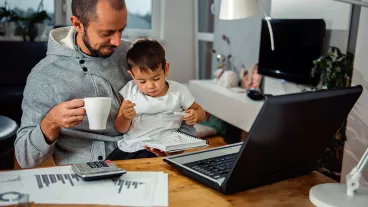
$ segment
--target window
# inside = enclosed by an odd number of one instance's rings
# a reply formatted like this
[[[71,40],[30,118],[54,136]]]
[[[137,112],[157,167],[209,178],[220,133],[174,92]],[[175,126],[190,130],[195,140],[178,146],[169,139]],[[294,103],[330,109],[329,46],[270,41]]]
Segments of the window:
[[[41,0],[37,1],[33,0],[32,1],[28,0],[0,0],[0,5],[5,5],[6,3],[8,8],[14,10],[17,14],[18,15],[22,17],[28,17],[34,13],[39,10],[45,10],[50,18],[52,19],[50,20],[46,20],[47,25],[54,25],[54,0]]]
[[[3,26],[1,33],[3,36],[8,37],[5,39],[14,40],[22,39],[22,35],[25,33],[28,34],[27,18],[31,17],[35,12],[45,10],[47,14],[50,19],[44,20],[45,24],[41,24],[36,26],[37,30],[37,35],[36,39],[46,39],[49,31],[51,30],[55,23],[55,16],[54,12],[55,8],[54,1],[56,0],[40,0],[36,1],[24,0],[0,0],[0,7],[5,7],[7,10],[11,10],[21,19],[16,21],[12,22],[5,18],[1,19],[1,23],[7,22]]]
[[[140,37],[152,37],[159,40],[163,40],[163,24],[162,24],[164,16],[164,0],[125,0],[128,10],[128,24],[126,29],[123,33],[123,38],[133,40]],[[65,3],[66,11],[64,15],[64,20],[62,24],[70,25],[69,18],[72,14],[71,9],[71,0],[63,0]],[[55,0],[57,4],[60,0]]]
[[[212,62],[213,53],[212,53],[214,37],[214,32],[216,23],[215,20],[215,16],[213,15],[214,11],[215,0],[196,0],[195,5],[196,32],[195,36],[196,38],[195,42],[196,52],[196,79],[210,79],[212,76],[213,67]]]
[[[134,39],[140,37],[145,37],[152,36],[152,0],[125,0],[128,11],[127,27],[123,35],[124,38]]]
[[[214,16],[211,11],[211,8],[214,3],[214,1],[212,0],[199,0],[198,2],[197,0],[198,11],[202,11],[200,12],[198,12],[198,27],[197,29],[199,33],[213,33],[214,31]]]
[[[128,22],[127,29],[136,29],[151,30],[152,28],[152,0],[138,0],[140,1],[134,0],[126,0],[126,4],[128,9]]]
[[[198,60],[199,74],[197,74],[198,78],[201,79],[211,79],[212,75],[212,58],[213,54],[212,51],[213,47],[213,43],[212,41],[208,41],[198,40]]]
[[[128,12],[128,24],[126,29],[123,34],[123,38],[125,38],[133,40],[140,37],[152,37],[161,40],[163,39],[162,31],[163,27],[163,18],[164,4],[164,0],[125,0],[127,6]]]

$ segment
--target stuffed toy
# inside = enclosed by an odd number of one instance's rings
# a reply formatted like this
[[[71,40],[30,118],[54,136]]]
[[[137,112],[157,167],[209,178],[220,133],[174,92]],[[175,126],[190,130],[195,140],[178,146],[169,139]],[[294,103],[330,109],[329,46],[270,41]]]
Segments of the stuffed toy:
[[[215,78],[215,82],[219,85],[227,88],[236,87],[238,86],[239,80],[238,76],[234,71],[221,69],[217,69],[214,73]]]

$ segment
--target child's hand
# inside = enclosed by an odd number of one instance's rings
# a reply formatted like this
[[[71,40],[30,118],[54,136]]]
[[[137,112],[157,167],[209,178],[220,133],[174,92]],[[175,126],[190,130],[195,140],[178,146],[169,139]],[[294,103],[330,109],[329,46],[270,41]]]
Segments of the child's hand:
[[[130,120],[134,119],[135,115],[136,117],[136,112],[134,108],[135,104],[128,100],[124,100],[122,104],[122,115],[125,119]]]
[[[189,125],[193,125],[197,123],[198,117],[196,111],[193,109],[188,109],[183,112],[187,113],[182,119]]]

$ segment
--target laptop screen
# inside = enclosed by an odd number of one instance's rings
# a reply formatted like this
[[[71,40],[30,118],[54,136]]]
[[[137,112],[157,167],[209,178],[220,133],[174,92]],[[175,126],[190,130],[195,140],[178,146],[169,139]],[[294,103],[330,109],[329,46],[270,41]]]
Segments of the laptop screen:
[[[255,180],[280,175],[286,176],[314,170],[317,161],[334,137],[344,120],[346,120],[349,113],[362,92],[362,86],[352,87],[353,88],[336,89],[314,92],[309,92],[280,96],[271,96],[267,97],[266,101],[245,140],[238,159],[231,174],[228,178],[227,182],[236,184],[240,180]]]

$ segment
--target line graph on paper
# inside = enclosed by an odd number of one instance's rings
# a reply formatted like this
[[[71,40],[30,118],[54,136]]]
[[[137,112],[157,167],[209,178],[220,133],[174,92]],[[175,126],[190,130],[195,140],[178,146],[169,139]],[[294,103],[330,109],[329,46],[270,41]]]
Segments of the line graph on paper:
[[[0,183],[5,183],[14,182],[21,181],[21,177],[18,175],[19,176],[10,177],[0,178]]]
[[[134,181],[119,179],[114,179],[112,180],[115,185],[117,189],[117,193],[121,194],[127,192],[141,193],[145,193],[145,192],[147,189],[147,184],[143,182]]]

